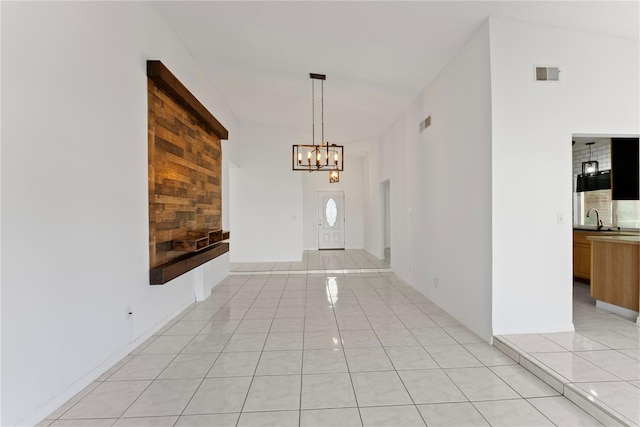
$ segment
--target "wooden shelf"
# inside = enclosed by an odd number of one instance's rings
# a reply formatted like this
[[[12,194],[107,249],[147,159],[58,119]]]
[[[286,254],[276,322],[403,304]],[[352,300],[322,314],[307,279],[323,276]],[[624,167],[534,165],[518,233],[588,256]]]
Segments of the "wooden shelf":
[[[228,140],[228,131],[197,99],[160,60],[147,60],[147,75],[155,84],[163,89],[186,109],[200,119],[207,129],[211,131],[221,139]]]
[[[203,237],[188,237],[177,239],[172,240],[172,250],[176,251],[195,252],[202,250],[209,246],[209,240],[208,236]]]
[[[175,239],[172,242],[172,248],[174,251],[197,252],[205,249],[224,240],[229,240],[230,231],[203,229],[187,230],[187,236]]]
[[[188,253],[180,257],[166,263],[150,269],[150,285],[162,285],[179,276],[217,257],[229,251],[229,242],[218,242],[198,252]]]
[[[230,237],[230,231],[203,229],[187,230],[187,236],[172,240],[172,246],[174,251],[183,252],[187,252],[176,258],[161,265],[151,268],[150,273],[150,285],[161,285],[229,251],[229,243],[225,241]]]
[[[221,230],[194,230],[191,232],[200,233],[206,233],[206,234],[208,238],[209,244],[211,244],[219,242],[223,240],[222,237],[223,231]]]

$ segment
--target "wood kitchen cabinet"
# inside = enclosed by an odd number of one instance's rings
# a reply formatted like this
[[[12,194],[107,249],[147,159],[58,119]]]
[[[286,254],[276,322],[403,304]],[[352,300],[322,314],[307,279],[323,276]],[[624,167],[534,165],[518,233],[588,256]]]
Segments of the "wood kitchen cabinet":
[[[573,271],[574,277],[586,280],[590,280],[591,254],[591,242],[585,238],[595,233],[591,232],[574,230],[573,237]]]
[[[592,244],[591,287],[591,296],[598,300],[637,312],[640,307],[640,301],[639,297],[640,291],[640,269],[639,265],[640,255],[640,236],[605,236],[597,235],[589,237]]]
[[[591,280],[592,255],[591,253],[592,243],[591,239],[587,239],[587,237],[618,236],[638,236],[638,232],[632,231],[612,232],[614,231],[595,231],[574,229],[573,234],[573,271],[574,277],[589,281]]]

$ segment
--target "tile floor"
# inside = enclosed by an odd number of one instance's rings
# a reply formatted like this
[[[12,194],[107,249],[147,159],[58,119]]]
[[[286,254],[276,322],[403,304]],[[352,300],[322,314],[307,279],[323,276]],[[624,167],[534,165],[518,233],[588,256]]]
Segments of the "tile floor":
[[[557,388],[566,387],[590,401],[594,402],[607,413],[627,425],[640,425],[640,328],[635,324],[635,320],[630,320],[595,307],[595,301],[590,297],[588,285],[577,282],[574,285],[574,323],[576,331],[571,333],[512,335],[500,337],[509,347],[515,349],[533,364],[542,368],[551,375],[550,382],[560,384]]]
[[[248,263],[231,263],[230,267],[230,271],[237,274],[242,273],[265,272],[280,272],[284,274],[289,273],[318,272],[348,270],[352,272],[355,270],[364,270],[363,272],[374,270],[390,271],[390,249],[385,250],[385,259],[381,260],[375,257],[365,250],[359,249],[347,249],[345,250],[324,250],[320,251],[316,250],[304,250],[301,262],[270,262]]]
[[[42,422],[41,426],[472,426],[585,426],[600,425],[598,421],[495,348],[488,345],[407,284],[390,273],[230,275],[215,288],[210,298],[189,308],[141,346]]]

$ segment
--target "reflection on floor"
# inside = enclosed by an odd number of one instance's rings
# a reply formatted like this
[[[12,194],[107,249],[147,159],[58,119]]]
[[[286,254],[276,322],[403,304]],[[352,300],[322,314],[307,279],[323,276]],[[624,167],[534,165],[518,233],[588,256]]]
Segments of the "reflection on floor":
[[[390,249],[388,257],[385,252],[385,259],[379,259],[362,249],[348,249],[344,250],[304,250],[301,262],[284,262],[233,263],[230,266],[230,271],[237,274],[242,273],[265,272],[286,274],[299,272],[300,273],[329,271],[346,272],[388,272],[390,268]]]
[[[271,274],[229,275],[205,301],[193,305],[39,425],[190,426],[446,426],[533,426],[600,425],[598,421],[495,348],[480,339],[429,300],[391,273]]]
[[[596,308],[595,301],[589,296],[589,286],[576,282],[574,286],[574,318],[575,332],[562,333],[501,336],[496,344],[502,348],[501,343],[520,354],[521,364],[527,366],[575,402],[582,405],[593,403],[606,416],[612,417],[611,423],[616,421],[628,425],[640,425],[640,328],[632,321]]]

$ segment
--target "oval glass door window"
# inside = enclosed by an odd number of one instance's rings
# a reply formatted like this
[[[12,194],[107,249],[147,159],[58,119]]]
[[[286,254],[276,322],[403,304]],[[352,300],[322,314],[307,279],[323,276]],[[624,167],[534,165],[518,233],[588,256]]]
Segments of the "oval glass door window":
[[[329,227],[334,227],[335,224],[337,219],[337,206],[335,201],[332,197],[326,202],[325,211],[325,219]]]

